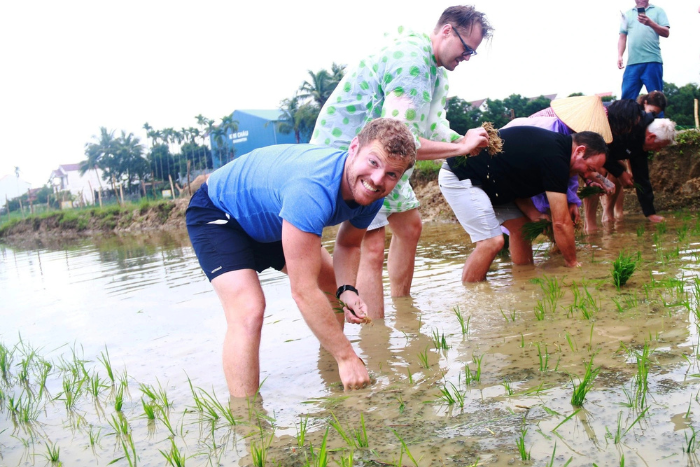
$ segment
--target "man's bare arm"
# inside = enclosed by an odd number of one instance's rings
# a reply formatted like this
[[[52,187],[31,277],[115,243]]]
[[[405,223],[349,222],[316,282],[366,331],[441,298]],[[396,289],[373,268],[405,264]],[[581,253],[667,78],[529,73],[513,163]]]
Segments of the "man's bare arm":
[[[353,226],[348,220],[341,224],[337,235],[334,249],[333,260],[334,270],[338,287],[345,285],[356,285],[357,275],[360,259],[361,244],[367,229],[359,229]],[[366,306],[361,297],[351,291],[347,291],[340,295],[340,300],[342,300],[353,313],[346,313],[346,321],[353,323],[362,323],[367,313]]]
[[[431,141],[421,137],[419,139],[421,146],[417,152],[417,160],[428,160],[443,159],[451,157],[470,155],[474,155],[488,145],[488,136],[486,131],[482,128],[475,128],[467,131],[466,135],[453,143]]]
[[[618,47],[618,68],[620,69],[624,68],[624,61],[623,57],[626,47],[627,35],[622,33],[619,34]]]
[[[574,227],[569,213],[566,193],[547,192],[546,193],[550,206],[555,241],[561,252],[568,267],[575,267],[580,265],[576,259],[576,250],[574,236]]]
[[[369,377],[366,369],[349,342],[335,318],[330,302],[318,285],[318,278],[321,267],[321,238],[312,233],[304,232],[283,220],[282,237],[287,272],[290,279],[292,295],[307,324],[325,349],[329,351],[337,361],[341,379],[346,389],[351,389],[366,386],[369,382]]]

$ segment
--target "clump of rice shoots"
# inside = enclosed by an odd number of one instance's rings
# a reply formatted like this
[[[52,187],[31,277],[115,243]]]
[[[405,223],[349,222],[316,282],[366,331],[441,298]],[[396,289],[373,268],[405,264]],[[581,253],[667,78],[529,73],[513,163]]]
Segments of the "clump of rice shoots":
[[[631,277],[635,270],[637,265],[637,259],[631,255],[626,255],[621,251],[618,257],[613,263],[612,276],[614,285],[618,290],[627,283],[628,279]]]
[[[606,192],[605,191],[599,187],[593,186],[585,186],[585,187],[581,189],[578,193],[578,198],[583,199],[590,196],[598,194],[602,194]]]
[[[344,314],[344,310],[347,306],[347,304],[341,300],[338,299],[339,304],[340,305],[332,310],[337,314]],[[362,319],[361,324],[372,324],[372,320],[369,316],[365,315],[366,316]],[[349,311],[356,317],[357,317],[357,315],[354,310],[348,307]]]
[[[531,243],[533,241],[541,234],[545,233],[549,236],[551,236],[552,228],[552,222],[546,219],[542,219],[537,221],[525,223],[522,227],[522,234],[525,240]]]
[[[503,141],[500,137],[497,130],[496,130],[491,122],[484,122],[481,126],[485,129],[488,135],[488,145],[487,150],[490,156],[493,156],[499,153],[503,152]]]

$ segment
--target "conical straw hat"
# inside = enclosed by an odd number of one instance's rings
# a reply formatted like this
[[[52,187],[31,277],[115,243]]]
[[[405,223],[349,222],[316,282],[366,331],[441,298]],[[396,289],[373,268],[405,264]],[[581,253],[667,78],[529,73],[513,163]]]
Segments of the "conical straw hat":
[[[612,142],[613,138],[605,109],[599,96],[577,96],[555,100],[551,102],[552,109],[559,119],[563,121],[566,125],[576,132],[587,131],[592,131],[601,135],[608,144]]]

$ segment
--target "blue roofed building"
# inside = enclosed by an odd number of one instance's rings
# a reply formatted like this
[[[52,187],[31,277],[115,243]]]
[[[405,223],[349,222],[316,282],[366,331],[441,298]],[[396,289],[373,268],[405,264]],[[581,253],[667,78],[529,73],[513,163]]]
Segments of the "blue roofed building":
[[[234,158],[250,152],[255,149],[276,144],[296,144],[294,132],[285,135],[279,131],[278,126],[282,112],[278,109],[274,110],[235,110],[232,115],[233,120],[237,122],[238,128],[236,132],[229,131],[223,141],[223,145],[220,149],[215,137],[210,134],[210,141],[212,152],[213,169],[217,169]],[[308,139],[301,142],[306,143]]]

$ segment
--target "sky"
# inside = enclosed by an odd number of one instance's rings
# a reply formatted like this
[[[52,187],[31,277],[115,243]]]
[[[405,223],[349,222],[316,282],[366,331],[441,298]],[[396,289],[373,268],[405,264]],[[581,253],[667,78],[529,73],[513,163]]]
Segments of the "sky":
[[[311,71],[329,68],[333,62],[350,66],[381,47],[384,34],[402,26],[421,32],[431,32],[444,8],[457,3],[442,0],[393,2],[373,0],[331,1],[299,0],[295,2],[219,0],[178,1],[145,0],[55,1],[40,0],[25,2],[2,2],[0,9],[0,133],[3,151],[0,155],[0,178],[20,167],[20,176],[35,188],[44,185],[58,165],[84,161],[84,147],[103,126],[116,132],[134,133],[147,146],[144,122],[157,129],[196,126],[195,116],[201,114],[216,121],[238,109],[276,109],[282,99],[292,97]],[[588,94],[611,92],[619,97],[622,72],[616,66],[620,13],[635,6],[633,0],[590,0],[584,3],[567,0],[483,0],[473,3],[478,10],[484,12],[495,29],[493,39],[479,46],[478,55],[449,73],[451,95],[470,101],[488,97],[500,100],[514,93],[529,97],[556,93],[560,98],[576,91]],[[661,40],[665,81],[680,85],[700,82],[700,0],[666,0],[658,5],[666,11],[671,25],[670,38]]]

